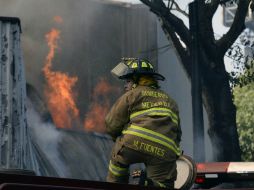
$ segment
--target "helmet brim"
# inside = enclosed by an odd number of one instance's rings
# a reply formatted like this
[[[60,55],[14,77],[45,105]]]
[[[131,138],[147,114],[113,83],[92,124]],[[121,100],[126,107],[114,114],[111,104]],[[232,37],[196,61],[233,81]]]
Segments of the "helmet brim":
[[[166,78],[162,75],[158,73],[154,73],[153,76],[156,80],[159,80],[164,81],[165,79]]]
[[[133,77],[133,75],[139,76],[142,75],[148,75],[153,77],[157,80],[159,80],[164,81],[165,79],[166,78],[162,75],[158,73],[152,73],[142,72],[144,73],[140,72],[142,73],[131,73],[117,77],[120,78],[118,79],[125,80]]]

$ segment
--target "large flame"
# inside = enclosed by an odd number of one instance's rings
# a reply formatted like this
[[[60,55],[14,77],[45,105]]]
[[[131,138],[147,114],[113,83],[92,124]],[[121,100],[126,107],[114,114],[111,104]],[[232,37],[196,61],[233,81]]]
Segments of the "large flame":
[[[108,96],[109,98],[110,93],[118,91],[119,90],[114,87],[113,87],[103,78],[101,78],[98,83],[95,87],[93,91],[92,100],[89,111],[86,115],[84,123],[84,128],[88,131],[105,132],[105,128],[104,119],[110,108],[110,102]]]
[[[51,70],[52,65],[52,61],[55,55],[55,52],[58,47],[57,41],[60,37],[60,31],[53,28],[46,36],[47,43],[49,48],[49,52],[46,58],[45,67],[44,65],[43,72],[46,79],[47,85],[44,91],[47,101],[47,105],[50,112],[52,114],[53,120],[56,126],[62,128],[72,128],[73,122],[77,121],[79,115],[79,111],[76,106],[74,99],[74,94],[72,93],[72,89],[76,83],[78,79],[77,77],[70,77],[66,74],[61,72],[56,72]]]
[[[49,51],[44,64],[43,71],[46,81],[46,85],[44,91],[47,103],[48,108],[52,116],[55,125],[60,128],[77,128],[80,122],[79,111],[74,100],[75,100],[75,94],[73,89],[78,79],[77,77],[71,77],[64,73],[57,71],[52,71],[52,60],[54,59],[58,45],[58,41],[60,38],[60,30],[53,28],[50,32],[45,35],[49,49]],[[93,91],[91,104],[90,104],[88,113],[85,115],[85,119],[83,123],[84,129],[88,131],[105,132],[104,119],[110,108],[110,103],[109,98],[112,93],[119,93],[119,88],[114,87],[109,84],[104,78],[100,78],[98,83],[95,87]],[[61,17],[57,16],[53,18],[56,23],[62,23],[63,21]]]

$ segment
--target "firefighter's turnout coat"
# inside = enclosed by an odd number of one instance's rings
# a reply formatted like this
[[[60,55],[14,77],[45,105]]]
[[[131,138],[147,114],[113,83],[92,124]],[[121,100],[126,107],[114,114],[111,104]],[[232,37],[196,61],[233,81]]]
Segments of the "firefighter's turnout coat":
[[[119,136],[121,140],[116,142],[122,145],[140,152],[154,156],[163,160],[172,161],[176,160],[181,153],[179,146],[181,138],[181,132],[179,114],[178,108],[176,102],[171,97],[161,90],[146,86],[142,86],[138,85],[138,86],[122,95],[113,106],[105,119],[107,132],[115,139]]]

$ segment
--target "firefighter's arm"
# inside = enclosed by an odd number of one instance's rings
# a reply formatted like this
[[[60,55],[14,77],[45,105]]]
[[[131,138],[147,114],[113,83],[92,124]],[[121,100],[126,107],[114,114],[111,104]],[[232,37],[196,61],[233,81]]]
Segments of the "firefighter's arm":
[[[177,140],[179,144],[181,142],[182,132],[181,127],[180,118],[178,115],[179,120],[178,118],[178,127]]]
[[[128,97],[125,93],[124,95],[117,100],[117,101],[112,107],[110,111],[107,115],[105,119],[106,129],[107,133],[113,138],[113,140],[120,136],[124,127],[129,121],[129,110]]]
[[[181,124],[181,120],[179,114],[179,109],[177,104],[175,102],[174,108],[172,109],[174,109],[178,119],[177,135],[176,139],[178,144],[179,143],[181,142],[182,135]]]

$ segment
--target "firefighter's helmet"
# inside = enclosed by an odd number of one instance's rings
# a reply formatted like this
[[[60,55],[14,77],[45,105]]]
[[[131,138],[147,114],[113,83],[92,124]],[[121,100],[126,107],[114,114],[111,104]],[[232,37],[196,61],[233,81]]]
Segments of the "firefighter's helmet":
[[[120,79],[125,79],[130,78],[134,76],[147,75],[153,76],[156,80],[165,80],[165,77],[155,71],[153,66],[148,60],[136,58],[122,58],[122,61],[115,67],[111,70],[111,72],[112,74]]]

